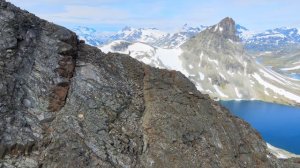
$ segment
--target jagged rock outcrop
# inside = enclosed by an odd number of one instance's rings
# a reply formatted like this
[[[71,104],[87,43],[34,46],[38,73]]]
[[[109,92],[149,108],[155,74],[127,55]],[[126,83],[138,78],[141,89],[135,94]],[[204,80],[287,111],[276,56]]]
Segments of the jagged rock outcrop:
[[[0,113],[0,167],[18,167],[23,168],[50,167],[189,167],[297,167],[294,163],[280,161],[266,151],[266,144],[257,133],[247,123],[233,116],[225,109],[205,95],[201,94],[190,81],[179,72],[155,69],[141,63],[126,55],[116,54],[104,54],[98,49],[78,42],[76,35],[72,32],[62,27],[47,22],[2,0],[0,0]]]
[[[18,155],[28,154],[37,149],[39,143],[44,139],[44,131],[47,126],[47,122],[52,120],[55,115],[50,112],[55,111],[59,111],[63,106],[68,93],[68,89],[74,68],[77,51],[77,36],[72,32],[62,27],[52,24],[40,19],[29,13],[21,10],[4,1],[0,1],[0,65],[0,106],[1,116],[0,123],[1,127],[0,134],[0,157],[2,158],[9,154]]]
[[[236,26],[235,22],[232,18],[226,17],[217,24],[218,25],[213,26],[213,29],[208,29],[211,33],[220,35],[221,36],[226,39],[231,39],[233,41],[239,42],[240,40],[238,36],[237,35]]]

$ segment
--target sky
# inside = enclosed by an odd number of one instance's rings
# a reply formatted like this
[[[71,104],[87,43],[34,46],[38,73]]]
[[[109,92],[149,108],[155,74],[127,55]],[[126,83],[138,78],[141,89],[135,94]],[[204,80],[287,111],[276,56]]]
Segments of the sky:
[[[117,31],[126,26],[136,27],[137,28],[141,27],[156,28],[166,31],[174,31],[186,24],[193,26],[205,25],[207,26],[215,24],[227,16],[232,18],[239,24],[253,31],[261,31],[272,28],[281,27],[293,27],[300,28],[300,14],[299,10],[300,4],[300,0],[6,0],[46,20],[71,28],[79,26],[91,27],[104,32]]]

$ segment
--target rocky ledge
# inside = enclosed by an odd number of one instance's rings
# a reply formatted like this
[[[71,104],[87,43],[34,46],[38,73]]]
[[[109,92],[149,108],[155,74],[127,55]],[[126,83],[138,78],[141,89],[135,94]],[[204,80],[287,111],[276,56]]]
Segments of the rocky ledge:
[[[0,0],[0,167],[11,168],[60,167],[173,167],[231,167],[299,167],[296,159],[285,161],[278,160],[266,150],[266,145],[258,133],[245,122],[233,116],[225,109],[205,95],[201,94],[190,81],[179,72],[156,69],[143,64],[125,55],[109,53],[105,54],[98,49],[87,45],[77,40],[77,36],[71,31],[43,20],[4,1]]]

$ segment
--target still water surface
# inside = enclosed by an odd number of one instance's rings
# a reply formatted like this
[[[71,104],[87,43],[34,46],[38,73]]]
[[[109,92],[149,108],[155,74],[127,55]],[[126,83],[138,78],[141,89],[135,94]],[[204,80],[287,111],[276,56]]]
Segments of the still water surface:
[[[273,103],[269,103],[260,101],[220,101],[221,104],[228,109],[235,115],[245,120],[249,123],[261,134],[265,141],[266,141],[272,145],[300,155],[300,107],[287,106]]]

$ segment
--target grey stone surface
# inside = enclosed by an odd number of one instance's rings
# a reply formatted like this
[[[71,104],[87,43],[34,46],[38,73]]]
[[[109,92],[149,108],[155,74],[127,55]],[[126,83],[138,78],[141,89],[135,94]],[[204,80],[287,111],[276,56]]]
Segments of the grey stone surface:
[[[104,54],[98,49],[78,42],[76,35],[72,32],[62,27],[44,21],[4,1],[0,0],[0,95],[0,167],[24,168],[46,167],[44,168],[107,167],[224,167],[297,167],[296,161],[280,161],[266,151],[266,145],[257,132],[246,123],[238,118],[231,116],[229,112],[207,96],[200,93],[190,81],[179,72],[155,69],[141,63],[126,55],[116,54]]]

